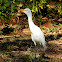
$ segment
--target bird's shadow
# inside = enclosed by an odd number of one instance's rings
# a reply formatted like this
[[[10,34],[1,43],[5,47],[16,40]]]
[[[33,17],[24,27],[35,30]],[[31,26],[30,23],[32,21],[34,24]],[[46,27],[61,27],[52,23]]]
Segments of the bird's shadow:
[[[0,43],[0,50],[6,50],[8,47],[8,45],[10,49],[12,47],[10,46],[15,46],[20,47],[17,49],[22,50],[24,50],[22,51],[27,50],[28,47],[35,46],[32,40],[30,39],[26,39],[28,40],[24,39],[22,40],[16,39],[12,42],[8,41],[10,42]],[[62,35],[59,35],[55,38],[57,39],[55,39],[53,35],[49,35],[51,36],[47,36],[45,37],[46,41],[47,42],[52,40],[56,40],[61,38],[59,37],[62,37]],[[16,48],[15,50],[17,50]],[[22,48],[23,47],[25,48]]]

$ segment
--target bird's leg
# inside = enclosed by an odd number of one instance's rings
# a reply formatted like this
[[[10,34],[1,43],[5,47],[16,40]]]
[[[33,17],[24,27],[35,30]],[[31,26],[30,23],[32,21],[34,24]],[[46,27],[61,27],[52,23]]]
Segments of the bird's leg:
[[[41,48],[41,52],[45,49]],[[42,44],[40,43],[39,43],[40,45]]]
[[[33,40],[35,47],[35,51],[37,52],[36,42],[34,41]],[[35,54],[35,59],[36,57],[36,52]]]
[[[37,46],[35,46],[35,57],[36,59],[37,48]]]
[[[34,41],[33,41],[35,46],[36,46],[36,42]]]
[[[47,47],[46,47],[45,43],[42,42],[42,44],[44,48],[43,50],[41,47],[41,57],[44,58],[45,57],[44,54],[45,56],[45,51]]]
[[[37,52],[36,42],[34,41],[33,41],[35,45],[35,51]]]
[[[41,52],[40,53],[42,59],[44,56],[44,50],[45,49],[41,48]],[[39,43],[40,45],[42,44],[40,43]],[[42,47],[42,46],[41,45],[41,47]]]
[[[36,43],[37,42],[33,41],[35,46],[35,50],[37,51]]]
[[[34,41],[33,41],[35,46],[36,46],[36,42]],[[30,48],[33,47],[32,44]]]
[[[32,43],[31,44],[30,48],[33,48]]]
[[[44,46],[44,52],[46,50],[47,46],[46,47],[45,42],[42,42],[43,48]]]
[[[46,44],[44,47],[44,51],[47,49]]]

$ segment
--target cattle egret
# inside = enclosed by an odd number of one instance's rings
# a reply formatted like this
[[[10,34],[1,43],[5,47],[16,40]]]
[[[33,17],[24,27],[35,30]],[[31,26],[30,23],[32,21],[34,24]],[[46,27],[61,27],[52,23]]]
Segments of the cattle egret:
[[[29,27],[31,31],[31,38],[35,45],[36,47],[36,42],[37,42],[41,45],[42,44],[44,48],[44,52],[46,48],[47,48],[45,42],[45,37],[43,33],[40,28],[33,23],[32,18],[32,14],[30,9],[28,8],[24,9],[20,9],[20,12],[24,12],[27,16],[28,17],[28,21]]]

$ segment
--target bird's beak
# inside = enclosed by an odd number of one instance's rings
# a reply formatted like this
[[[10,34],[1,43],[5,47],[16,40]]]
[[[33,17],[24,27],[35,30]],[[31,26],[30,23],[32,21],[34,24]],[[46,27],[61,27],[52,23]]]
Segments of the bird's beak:
[[[26,9],[21,9],[17,12],[21,12],[28,11]]]

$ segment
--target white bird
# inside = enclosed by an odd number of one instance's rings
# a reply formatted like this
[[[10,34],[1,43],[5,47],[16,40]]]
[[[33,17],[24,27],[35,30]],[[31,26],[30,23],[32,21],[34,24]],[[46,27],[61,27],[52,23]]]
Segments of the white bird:
[[[43,33],[40,28],[33,23],[32,18],[32,14],[30,9],[28,8],[24,9],[20,9],[20,12],[24,12],[27,16],[28,17],[28,21],[29,27],[31,31],[31,38],[35,45],[36,47],[36,42],[37,42],[41,45],[42,44],[44,48],[44,52],[46,48],[47,48],[45,42],[45,37]]]

